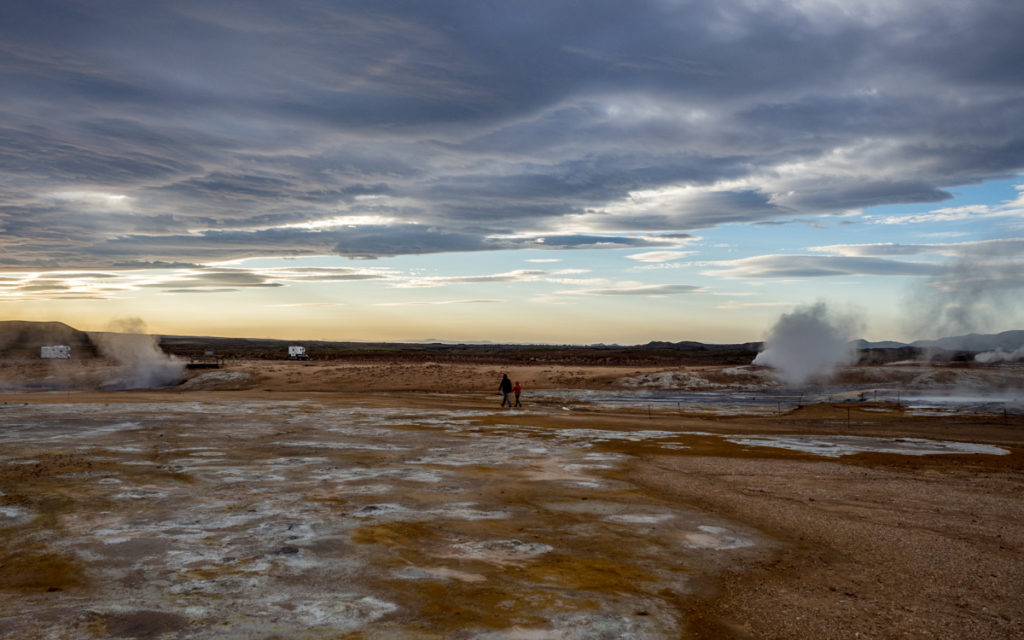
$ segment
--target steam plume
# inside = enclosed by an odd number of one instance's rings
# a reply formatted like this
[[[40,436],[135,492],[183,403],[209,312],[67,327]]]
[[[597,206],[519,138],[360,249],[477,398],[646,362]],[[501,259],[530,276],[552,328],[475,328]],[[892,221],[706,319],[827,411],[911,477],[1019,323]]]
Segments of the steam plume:
[[[975,356],[975,361],[981,363],[990,364],[1002,362],[1009,362],[1024,361],[1024,347],[1011,351],[1006,351],[1000,348],[989,352],[980,353]]]
[[[114,320],[110,327],[114,333],[93,334],[93,339],[102,356],[116,363],[104,385],[105,387],[126,389],[158,387],[179,383],[183,379],[185,365],[161,351],[154,336],[146,334],[145,322],[137,318]]]
[[[1020,243],[1016,241],[998,241],[964,249],[958,257],[928,281],[927,285],[911,300],[910,319],[912,336],[939,338],[976,332],[987,333],[1003,327],[1015,328],[1024,316],[1024,263],[1021,259]]]
[[[789,386],[802,386],[813,379],[829,377],[838,366],[854,363],[856,359],[856,349],[850,342],[860,323],[853,316],[836,314],[829,311],[825,303],[820,301],[812,305],[799,307],[789,314],[783,314],[772,328],[765,341],[765,349],[754,359],[753,364],[772,367],[777,377]]]

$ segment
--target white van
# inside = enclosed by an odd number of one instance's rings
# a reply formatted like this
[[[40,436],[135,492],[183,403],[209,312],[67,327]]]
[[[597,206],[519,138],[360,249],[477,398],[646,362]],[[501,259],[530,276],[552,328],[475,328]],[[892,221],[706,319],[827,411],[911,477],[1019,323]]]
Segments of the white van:
[[[70,359],[71,355],[71,350],[70,346],[64,345],[55,345],[51,346],[42,346],[41,349],[40,357],[44,359]]]

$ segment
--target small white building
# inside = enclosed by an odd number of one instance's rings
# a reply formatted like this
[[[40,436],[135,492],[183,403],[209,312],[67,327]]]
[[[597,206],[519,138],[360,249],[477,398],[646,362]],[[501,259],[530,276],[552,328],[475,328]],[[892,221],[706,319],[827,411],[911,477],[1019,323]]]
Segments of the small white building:
[[[71,348],[67,345],[53,345],[51,346],[42,346],[41,348],[40,357],[44,359],[70,359],[71,355]]]
[[[288,349],[289,358],[292,360],[308,360],[309,357],[304,346],[289,346]]]

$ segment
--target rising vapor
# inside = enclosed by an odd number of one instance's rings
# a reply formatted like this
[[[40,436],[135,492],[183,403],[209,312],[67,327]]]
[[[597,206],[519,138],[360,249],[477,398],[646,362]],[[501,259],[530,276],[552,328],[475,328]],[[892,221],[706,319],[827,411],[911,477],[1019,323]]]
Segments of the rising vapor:
[[[908,311],[911,334],[918,338],[937,338],[974,333],[986,333],[1005,328],[1016,328],[1024,317],[1024,262],[1021,258],[1018,245],[1009,243],[1004,246],[989,243],[983,246],[965,249],[957,259],[944,267],[911,299]]]
[[[166,386],[180,383],[184,376],[185,364],[166,354],[159,348],[156,338],[146,333],[145,323],[137,318],[115,320],[110,327],[111,332],[94,334],[92,338],[102,356],[114,363],[105,376],[104,387],[109,388],[130,389]]]
[[[1004,362],[1015,362],[1024,361],[1024,347],[1011,351],[1007,351],[1000,348],[993,351],[980,353],[975,356],[975,361],[984,364],[992,364]]]
[[[764,350],[754,359],[753,364],[773,368],[776,376],[789,387],[801,387],[814,379],[827,378],[840,366],[851,364],[856,361],[856,350],[851,341],[860,324],[854,316],[831,313],[824,302],[820,301],[812,305],[797,308],[792,312],[781,316],[766,337]]]

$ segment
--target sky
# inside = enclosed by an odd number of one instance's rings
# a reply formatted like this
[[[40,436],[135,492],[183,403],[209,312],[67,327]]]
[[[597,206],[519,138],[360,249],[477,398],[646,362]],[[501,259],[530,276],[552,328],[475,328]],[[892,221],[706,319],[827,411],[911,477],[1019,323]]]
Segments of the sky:
[[[904,340],[1024,328],[1024,3],[1011,0],[736,0],[336,2],[330,1],[67,2],[6,0],[0,11],[0,320],[62,321],[83,330],[102,330],[125,318],[140,318],[152,333],[366,341],[527,342],[578,344],[666,341],[741,342],[762,339],[779,314],[819,302],[857,319],[863,338]]]

